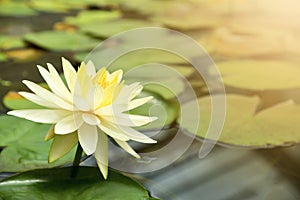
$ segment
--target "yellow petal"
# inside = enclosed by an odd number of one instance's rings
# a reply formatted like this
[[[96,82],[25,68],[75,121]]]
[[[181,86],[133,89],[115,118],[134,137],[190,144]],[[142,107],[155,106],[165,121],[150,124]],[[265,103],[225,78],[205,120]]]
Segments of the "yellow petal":
[[[53,138],[55,134],[54,131],[54,125],[52,125],[48,131],[45,137],[46,142],[47,141]]]
[[[97,164],[105,180],[106,178],[107,180],[108,170],[108,139],[106,134],[101,131],[99,131],[98,134],[98,139],[97,146],[96,150],[94,154],[95,158],[96,158]]]
[[[73,92],[75,87],[76,77],[76,72],[74,68],[70,62],[64,58],[62,58],[62,64],[64,75],[65,78],[68,86],[71,92],[72,94]]]
[[[55,135],[52,143],[50,148],[48,160],[49,163],[53,162],[62,157],[70,151],[78,142],[77,132],[74,132],[69,134],[63,135]]]

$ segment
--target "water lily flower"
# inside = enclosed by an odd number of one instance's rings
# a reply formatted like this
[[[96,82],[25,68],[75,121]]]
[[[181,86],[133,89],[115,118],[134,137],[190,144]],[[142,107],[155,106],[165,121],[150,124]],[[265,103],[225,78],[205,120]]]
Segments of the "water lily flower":
[[[86,64],[83,61],[77,72],[68,60],[62,58],[63,73],[65,78],[65,84],[52,64],[47,64],[48,70],[40,66],[37,67],[41,75],[48,85],[49,89],[44,88],[37,84],[27,80],[22,81],[33,93],[27,92],[19,92],[23,97],[39,105],[44,107],[44,109],[36,109],[16,110],[8,112],[8,114],[27,119],[35,122],[42,123],[53,124],[46,136],[45,140],[53,139],[49,154],[49,163],[57,160],[68,152],[79,142],[84,152],[88,155],[94,154],[100,170],[104,178],[107,179],[108,169],[108,135],[122,148],[135,157],[139,158],[139,155],[128,145],[127,141],[131,140],[143,143],[153,143],[157,142],[133,128],[155,121],[156,117],[145,116],[129,114],[128,111],[144,104],[153,98],[152,97],[136,98],[143,88],[139,83],[134,83],[127,86],[122,79],[122,70],[116,71],[110,74],[105,68],[101,68],[97,73],[94,65],[91,61]]]

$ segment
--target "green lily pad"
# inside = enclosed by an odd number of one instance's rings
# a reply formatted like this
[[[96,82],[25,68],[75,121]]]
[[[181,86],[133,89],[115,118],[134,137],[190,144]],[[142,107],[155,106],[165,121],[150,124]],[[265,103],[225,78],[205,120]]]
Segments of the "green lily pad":
[[[44,32],[30,33],[25,35],[25,40],[47,50],[60,51],[73,51],[90,50],[96,46],[97,46],[100,41],[101,40],[91,38],[85,35],[78,33],[74,32],[54,31],[42,31]]]
[[[111,20],[116,19],[121,17],[121,13],[118,11],[105,11],[99,10],[101,11],[95,10],[91,10],[93,11],[81,11],[77,16],[73,17],[66,17],[64,20],[65,23],[78,26],[88,24],[95,23],[93,24],[103,21]]]
[[[108,69],[112,71],[114,71],[118,69],[122,69],[125,73],[135,67],[141,65],[151,63],[157,63],[167,65],[167,66],[179,64],[188,64],[187,61],[182,58],[181,57],[169,52],[161,50],[153,49],[142,49],[144,50],[139,50],[128,53],[120,57],[110,64],[109,68]],[[190,74],[192,70],[191,69],[191,68],[186,67],[184,73]],[[156,73],[156,75],[160,75],[158,74]],[[182,72],[182,67],[181,70]]]
[[[156,116],[158,119],[147,125],[140,127],[136,128],[139,130],[153,130],[158,129],[169,126],[170,125],[175,121],[179,112],[179,105],[177,101],[173,100],[166,100],[162,98],[159,94],[157,94],[143,90],[143,92],[137,97],[140,98],[150,96],[154,97],[152,100],[145,104],[141,106],[130,111],[131,114],[150,116]]]
[[[123,9],[125,10],[137,12],[144,15],[159,15],[171,10],[172,10],[177,7],[178,7],[179,2],[182,6],[183,1],[175,1],[177,0],[171,1],[161,1],[143,0],[128,0],[121,3]]]
[[[0,117],[0,146],[5,148],[0,152],[0,172],[15,172],[29,170],[29,169],[44,168],[59,166],[68,162],[71,162],[74,156],[74,150],[69,153],[65,156],[59,160],[50,164],[48,162],[48,154],[50,147],[51,143],[50,141],[46,142],[44,138],[50,127],[50,125],[36,123],[23,119],[11,116],[4,115]]]
[[[43,108],[43,107],[32,102],[19,95],[18,93],[14,92],[10,92],[6,94],[3,99],[3,104],[8,108],[13,110],[26,109],[39,109]]]
[[[273,61],[265,61],[243,60],[236,61],[220,62],[216,64],[218,67],[222,76],[225,85],[231,86],[237,88],[252,90],[274,90],[291,89],[300,88],[300,81],[299,77],[300,73],[300,66],[296,65],[287,62]]]
[[[21,48],[25,46],[25,44],[20,38],[11,36],[4,35],[0,35],[0,49],[4,49],[5,50],[15,48]]]
[[[29,16],[36,15],[37,13],[37,12],[29,7],[22,1],[1,1],[0,4],[0,16],[17,16],[15,17],[22,16]]]
[[[0,52],[0,62],[6,61],[7,59],[6,55]]]
[[[54,1],[40,0],[30,0],[29,4],[32,8],[37,10],[40,11],[52,12],[56,13],[60,13],[67,12],[69,10],[70,6],[68,4],[64,4],[61,2]]]
[[[105,200],[109,199],[138,200],[144,199],[146,200],[150,198],[146,189],[138,183],[130,178],[114,171],[109,171],[109,175],[107,180],[103,180],[98,168],[86,167],[82,167],[78,168],[78,173],[75,178],[71,178],[70,176],[72,169],[70,166],[69,168],[49,169],[44,169],[25,172],[9,178],[0,182],[0,196],[4,199],[10,200],[11,199],[17,200],[30,199],[46,199],[50,200],[63,199],[84,199]]]
[[[103,38],[107,38],[113,35],[136,28],[140,28],[152,26],[158,26],[158,23],[155,23],[147,21],[142,20],[130,19],[119,19],[117,20],[101,21],[98,23],[94,23],[90,24],[82,25],[79,27],[81,31],[90,34],[94,36]]]
[[[222,144],[227,144],[237,146],[256,148],[264,148],[278,146],[284,146],[300,142],[300,129],[298,123],[300,119],[300,106],[290,101],[281,103],[256,113],[256,109],[258,108],[260,101],[258,97],[250,97],[239,95],[235,95],[227,95],[227,109],[225,123],[221,134],[217,141]],[[205,134],[209,126],[211,115],[211,101],[209,97],[198,98],[198,105],[199,103],[201,118],[200,116],[199,127],[196,132],[192,131],[189,127],[194,127],[194,125],[193,116],[190,116],[190,123],[180,124],[183,128],[200,137],[209,139],[216,140],[216,138],[211,138]],[[187,103],[181,108],[186,111],[194,109],[191,103]]]

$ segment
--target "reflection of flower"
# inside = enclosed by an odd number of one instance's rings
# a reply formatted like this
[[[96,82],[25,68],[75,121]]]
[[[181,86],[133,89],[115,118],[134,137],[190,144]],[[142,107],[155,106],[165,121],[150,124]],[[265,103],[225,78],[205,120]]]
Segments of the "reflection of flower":
[[[82,63],[77,72],[75,71],[70,62],[63,58],[62,61],[63,69],[66,85],[62,80],[53,66],[48,64],[48,72],[45,68],[38,66],[39,71],[51,90],[48,90],[32,82],[26,80],[22,82],[34,93],[24,92],[20,92],[20,95],[31,101],[46,108],[44,109],[17,110],[8,112],[8,114],[16,116],[40,123],[45,123],[54,124],[47,134],[46,139],[54,138],[49,155],[49,161],[51,162],[65,155],[78,141],[86,154],[89,155],[94,154],[101,172],[106,179],[107,175],[108,153],[108,144],[107,135],[111,136],[119,146],[135,157],[140,157],[125,141],[132,140],[144,143],[155,143],[155,141],[132,128],[133,127],[142,126],[156,119],[153,117],[128,114],[128,111],[144,104],[153,98],[149,97],[134,99],[142,91],[142,86],[138,83],[134,83],[126,86],[122,80],[122,71],[119,70],[111,74],[107,72],[105,68],[100,69],[97,73],[92,62]]]

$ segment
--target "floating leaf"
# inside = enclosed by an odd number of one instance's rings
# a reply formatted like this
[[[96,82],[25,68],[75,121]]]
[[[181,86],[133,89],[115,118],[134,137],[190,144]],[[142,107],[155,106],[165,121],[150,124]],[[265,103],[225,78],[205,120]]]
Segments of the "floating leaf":
[[[226,119],[221,135],[217,140],[218,142],[236,146],[259,148],[263,148],[277,146],[283,146],[300,142],[300,130],[299,126],[300,114],[300,106],[295,104],[291,101],[282,103],[256,113],[256,110],[260,102],[257,97],[249,97],[238,95],[227,95]],[[197,99],[199,106],[201,115],[199,125],[197,132],[193,132],[189,127],[193,127],[195,121],[193,121],[193,116],[190,116],[190,124],[180,124],[183,128],[202,138],[206,138],[216,140],[216,138],[211,138],[206,136],[206,132],[208,129],[211,118],[211,99],[207,97]],[[187,103],[181,108],[186,111],[194,109],[191,103]],[[215,98],[219,98],[217,95]]]
[[[220,28],[213,33],[211,35],[208,39],[209,47],[213,53],[221,57],[230,57],[237,58],[261,56],[276,55],[285,51],[283,46],[282,35],[278,34],[244,34],[246,33],[239,34],[235,32],[230,32],[230,30],[224,28]]]
[[[100,41],[101,40],[91,38],[85,35],[78,33],[59,31],[42,31],[44,32],[30,33],[25,35],[25,40],[36,45],[49,50],[60,51],[73,51],[86,50],[90,50],[96,46]]]
[[[117,19],[119,20],[101,21],[103,22],[88,24],[80,26],[80,30],[91,35],[99,37],[107,38],[113,35],[136,28],[140,28],[152,26],[156,26],[159,24],[147,21],[132,19]]]
[[[0,116],[0,146],[5,147],[1,152],[0,157],[0,172],[12,172],[23,171],[31,169],[51,167],[58,166],[68,162],[71,162],[74,156],[74,151],[72,151],[65,156],[61,159],[57,161],[50,164],[48,162],[48,154],[50,147],[50,141],[46,142],[44,138],[50,127],[50,125],[42,124],[35,123],[27,120],[15,117],[3,115],[4,116]]]
[[[30,48],[31,49],[24,49],[10,50],[6,52],[6,56],[9,58],[17,60],[23,60],[21,61],[28,60],[34,60],[38,58],[42,55],[42,52],[38,50]]]
[[[78,175],[74,178],[69,177],[73,168],[48,169],[44,169],[26,172],[11,177],[0,182],[0,196],[4,199],[10,200],[11,199],[19,200],[28,199],[47,199],[51,200],[58,199],[85,199],[104,200],[111,199],[134,200],[139,200],[143,199],[146,200],[150,198],[145,188],[135,181],[121,174],[114,171],[109,171],[109,175],[107,180],[103,180],[98,168],[86,167],[82,167],[78,168]]]
[[[67,12],[70,7],[66,4],[63,4],[62,2],[42,0],[30,0],[29,5],[33,8],[40,11],[52,12],[56,13]]]
[[[2,35],[0,35],[0,49],[4,49],[5,50],[15,48],[20,48],[25,46],[25,43],[18,37]]]
[[[8,108],[13,110],[26,109],[38,109],[42,108],[42,107],[28,100],[21,96],[16,92],[10,92],[6,94],[3,99],[3,104]]]
[[[77,16],[73,17],[66,17],[64,20],[65,23],[78,26],[87,24],[100,23],[98,22],[104,21],[116,19],[121,17],[121,13],[118,11],[107,11],[99,10],[101,11],[95,10],[91,10],[93,11],[81,11]]]
[[[0,52],[0,62],[6,61],[7,59],[6,55]]]
[[[22,1],[1,1],[0,4],[0,16],[30,16],[38,14],[35,11],[29,7]]]
[[[175,8],[179,6],[178,4],[183,5],[183,1],[161,1],[141,0],[137,1],[135,0],[128,0],[121,3],[123,9],[130,11],[134,11],[144,15],[158,15],[174,9]]]
[[[114,71],[121,68],[125,73],[133,68],[144,64],[155,63],[163,64],[167,66],[170,66],[170,64],[188,64],[187,61],[182,58],[181,57],[169,52],[161,50],[153,49],[144,49],[142,50],[134,51],[126,54],[118,58],[113,62],[110,65],[108,69],[112,71]],[[190,74],[191,68],[186,67],[186,69],[190,72],[186,72],[184,73]],[[158,74],[156,73],[156,75],[160,75]]]
[[[287,62],[275,61],[270,61],[241,60],[233,61],[222,62],[216,63],[221,73],[223,80],[226,85],[238,88],[253,90],[276,90],[287,89],[300,88],[300,78],[299,80],[300,72],[300,67],[296,65]]]

